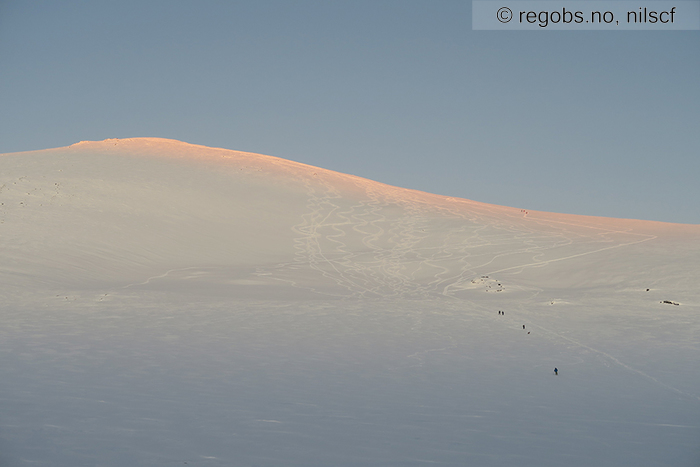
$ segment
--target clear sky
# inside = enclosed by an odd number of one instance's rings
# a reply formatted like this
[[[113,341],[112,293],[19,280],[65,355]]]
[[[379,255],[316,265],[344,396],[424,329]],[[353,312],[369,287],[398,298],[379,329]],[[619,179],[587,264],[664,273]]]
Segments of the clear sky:
[[[0,153],[64,146],[83,140],[150,136],[273,155],[399,186],[502,205],[546,211],[700,224],[700,31],[604,31],[471,31],[471,2],[446,0],[266,1],[97,0],[52,2],[0,0]]]

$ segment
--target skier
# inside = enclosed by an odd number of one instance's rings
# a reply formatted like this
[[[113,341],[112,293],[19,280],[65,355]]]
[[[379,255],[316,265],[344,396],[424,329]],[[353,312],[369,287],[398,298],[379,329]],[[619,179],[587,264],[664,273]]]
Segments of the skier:
[[[555,367],[554,371],[555,375],[558,375],[558,369]]]
[[[525,329],[525,325],[523,325],[523,329]]]

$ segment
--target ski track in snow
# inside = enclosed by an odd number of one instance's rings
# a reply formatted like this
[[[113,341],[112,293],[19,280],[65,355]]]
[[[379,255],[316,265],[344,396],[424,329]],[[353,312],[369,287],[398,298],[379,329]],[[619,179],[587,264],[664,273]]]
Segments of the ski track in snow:
[[[305,181],[308,195],[307,212],[294,227],[294,261],[269,268],[259,268],[258,273],[289,284],[325,295],[341,298],[360,297],[426,298],[440,296],[454,297],[459,291],[474,288],[472,280],[482,274],[491,275],[507,271],[517,274],[526,268],[542,266],[653,240],[655,236],[556,221],[528,219],[527,223],[513,215],[511,224],[504,220],[504,215],[475,204],[469,211],[426,204],[419,200],[401,198],[388,191],[380,191],[369,184],[357,183],[365,192],[366,198],[350,204],[330,182],[316,176]],[[298,274],[308,268],[335,285],[333,291],[306,284]],[[529,255],[532,261],[485,271],[490,264],[516,255]],[[575,245],[588,250],[576,254],[556,253],[554,249]],[[534,226],[545,226],[548,230],[542,233]],[[577,228],[589,230],[584,234],[571,230]],[[432,226],[432,222],[439,222],[441,230]],[[642,237],[630,242],[628,236]],[[548,253],[556,257],[545,258]]]
[[[528,321],[528,325],[546,332],[557,337],[558,338],[572,343],[579,347],[584,348],[593,352],[604,356],[627,370],[638,374],[653,381],[659,385],[674,392],[700,401],[700,396],[693,394],[687,393],[662,382],[658,379],[642,371],[628,365],[606,352],[589,346],[569,337],[563,335],[539,325]]]
[[[496,233],[490,235],[481,233],[489,228],[489,223],[474,224],[493,213],[482,207],[481,218],[475,208],[470,217],[461,212],[443,208],[439,209],[446,220],[455,224],[441,235],[442,244],[422,245],[422,241],[437,236],[430,228],[429,208],[410,200],[398,200],[369,186],[363,186],[368,199],[343,207],[337,200],[343,199],[337,189],[319,177],[306,180],[308,200],[301,222],[293,227],[295,253],[293,262],[280,264],[272,268],[258,268],[258,274],[324,295],[339,298],[363,297],[426,298],[438,295],[453,297],[456,292],[468,288],[484,268],[501,258],[523,253],[532,255],[533,261],[485,272],[484,277],[508,271],[519,275],[525,268],[542,266],[653,240],[656,236],[606,229],[548,220],[529,220],[539,225],[561,227],[547,235],[522,225],[496,225]],[[551,249],[571,245],[581,235],[567,230],[572,227],[582,227],[597,230],[597,234],[582,239],[592,245],[613,242],[608,237],[615,234],[641,236],[640,240],[621,242],[571,255],[539,260]],[[619,365],[679,394],[700,400],[699,396],[681,391],[642,371],[628,365],[611,355],[539,325],[530,323],[534,327],[603,356]],[[304,285],[293,277],[306,267],[337,285],[342,292],[329,292],[310,285]],[[506,252],[490,252],[490,258],[474,264],[469,260],[480,255],[478,250],[499,245],[499,230],[509,234]],[[208,268],[203,266],[170,269],[162,274],[149,277],[141,282],[125,285],[122,289],[148,284],[176,272]],[[354,232],[361,234],[362,251],[355,250],[344,240]],[[414,353],[407,357],[418,359],[418,365],[422,365],[424,353],[448,349],[444,347]],[[419,271],[433,270],[432,277],[417,277]],[[387,212],[398,208],[400,212],[390,217]],[[519,241],[520,245],[513,249],[512,241]],[[531,299],[542,291],[536,290]],[[512,230],[518,231],[513,238]]]
[[[430,222],[426,208],[417,203],[392,199],[383,193],[364,187],[369,200],[345,207],[334,201],[342,198],[339,192],[318,178],[307,183],[309,198],[307,212],[292,230],[298,235],[294,242],[296,251],[295,262],[279,265],[271,271],[276,279],[324,294],[340,297],[379,297],[426,298],[437,295],[454,297],[455,292],[467,288],[480,271],[500,258],[524,253],[532,255],[533,261],[488,271],[483,274],[489,276],[503,272],[542,266],[654,240],[656,236],[548,220],[529,220],[536,224],[560,228],[546,236],[522,225],[496,225],[507,233],[517,229],[516,239],[522,245],[514,249],[511,244],[504,253],[493,252],[490,259],[472,265],[470,251],[499,245],[499,236],[482,234],[489,226],[487,221],[478,226],[472,223],[481,220],[478,215],[468,218],[464,213],[443,209],[444,218],[457,222],[441,238],[443,243],[431,246],[421,245],[421,241],[431,237]],[[640,370],[629,366],[610,354],[535,324],[530,325],[603,356],[619,365],[679,394],[699,400],[699,396],[681,391]],[[290,277],[305,265],[331,281],[347,292],[330,294],[300,284]],[[551,249],[571,245],[582,235],[568,230],[577,227],[592,229],[597,232],[581,239],[592,247],[589,251],[547,259],[540,259]],[[350,232],[360,233],[365,252],[354,252],[344,240]],[[424,353],[448,349],[444,347],[410,354],[422,366]],[[420,270],[433,270],[432,280],[416,277]],[[611,240],[614,235],[643,237],[633,241]],[[387,211],[398,206],[402,208],[401,214],[389,217]],[[604,248],[594,248],[601,243],[608,243]],[[413,272],[407,271],[407,265],[412,265]],[[541,291],[534,291],[533,298]]]
[[[192,270],[198,270],[207,269],[207,267],[192,266],[192,267],[177,268],[171,269],[163,273],[158,275],[152,276],[141,282],[134,283],[126,285],[120,288],[123,289],[149,284],[153,280],[165,278],[172,273],[181,271]]]
[[[469,204],[468,210],[426,204],[418,199],[404,198],[392,193],[390,188],[383,191],[366,181],[356,180],[357,186],[365,191],[366,199],[348,202],[333,184],[314,173],[313,177],[304,177],[307,193],[306,212],[293,228],[294,261],[269,268],[259,267],[256,274],[330,297],[343,298],[429,298],[438,296],[453,297],[460,291],[475,288],[473,278],[507,272],[518,275],[527,268],[539,267],[654,240],[656,236],[555,220],[503,214],[481,204]],[[530,325],[604,356],[619,365],[677,393],[700,400],[698,396],[678,390],[604,352],[535,324]],[[336,286],[333,291],[308,284],[296,276],[305,270],[313,271]],[[122,289],[145,285],[176,272],[207,269],[207,265],[171,269],[140,282],[124,285]],[[485,271],[489,265],[516,255],[530,255],[531,261]],[[575,244],[587,246],[588,251],[551,258],[545,257],[555,249]],[[422,361],[420,354],[444,349],[425,350],[408,356]],[[614,236],[636,236],[635,241],[622,241]],[[581,234],[574,229],[588,229],[596,233]],[[431,222],[441,222],[442,229],[432,228]],[[348,243],[359,239],[361,246]],[[530,299],[540,294],[537,289]],[[545,227],[545,232],[534,227]]]

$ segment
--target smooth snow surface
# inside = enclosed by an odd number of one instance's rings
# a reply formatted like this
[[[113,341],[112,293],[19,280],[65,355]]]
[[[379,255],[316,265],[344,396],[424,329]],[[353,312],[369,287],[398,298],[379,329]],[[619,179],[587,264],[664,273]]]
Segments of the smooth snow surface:
[[[151,138],[78,143],[67,148],[0,155],[0,466],[423,466],[699,466],[700,453],[700,226],[553,214],[491,205],[407,190],[272,157]]]

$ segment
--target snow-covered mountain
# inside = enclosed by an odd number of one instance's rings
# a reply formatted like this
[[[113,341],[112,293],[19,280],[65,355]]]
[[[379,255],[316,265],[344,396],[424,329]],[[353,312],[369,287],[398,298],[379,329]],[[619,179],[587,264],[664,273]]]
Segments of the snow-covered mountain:
[[[529,287],[650,286],[664,279],[661,273],[632,278],[623,273],[643,259],[641,252],[679,255],[673,259],[674,269],[691,259],[682,245],[694,246],[700,238],[700,226],[683,225],[543,213],[439,196],[395,187],[273,157],[204,147],[154,137],[84,142],[64,148],[3,155],[0,159],[1,272],[4,284],[29,284],[92,290],[149,281],[151,285],[175,281],[181,287],[197,289],[202,281],[218,285],[220,294],[250,293],[240,289],[260,289],[263,294],[280,292],[292,287],[329,297],[472,297],[474,289],[527,294]],[[619,258],[634,256],[633,265]]]
[[[700,425],[700,226],[546,213],[418,192],[273,157],[150,137],[77,143],[69,147],[0,155],[0,348],[5,375],[0,384],[0,462],[4,465],[183,465],[423,465],[698,465]]]

